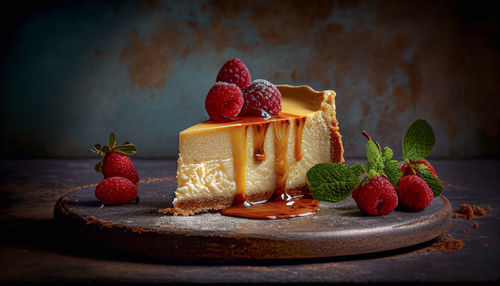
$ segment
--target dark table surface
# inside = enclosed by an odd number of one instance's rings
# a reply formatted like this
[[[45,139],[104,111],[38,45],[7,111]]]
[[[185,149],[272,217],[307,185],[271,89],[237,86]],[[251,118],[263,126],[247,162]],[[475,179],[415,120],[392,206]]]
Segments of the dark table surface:
[[[0,253],[0,282],[131,282],[140,283],[163,282],[303,282],[404,282],[498,281],[500,277],[500,218],[498,214],[500,203],[500,191],[498,179],[500,175],[500,160],[432,161],[445,185],[444,195],[450,200],[454,211],[464,202],[485,207],[488,203],[493,209],[484,216],[469,220],[454,218],[448,232],[456,239],[462,240],[464,245],[461,249],[451,252],[436,251],[433,245],[436,240],[419,245],[387,252],[345,257],[299,260],[247,261],[228,262],[220,261],[202,261],[158,263],[108,252],[69,239],[56,230],[52,222],[54,206],[58,198],[74,187],[97,183],[103,177],[92,170],[96,160],[84,159],[59,160],[52,159],[0,161],[1,222],[2,226]],[[175,160],[141,160],[135,159],[134,163],[142,179],[162,177],[175,177],[176,164]]]

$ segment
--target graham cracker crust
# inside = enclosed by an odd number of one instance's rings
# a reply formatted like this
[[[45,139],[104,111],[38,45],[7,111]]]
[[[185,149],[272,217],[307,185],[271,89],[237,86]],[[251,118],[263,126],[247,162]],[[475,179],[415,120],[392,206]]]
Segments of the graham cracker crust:
[[[181,200],[176,200],[173,202],[176,214],[186,216],[193,215],[205,212],[212,211],[216,211],[224,209],[230,207],[233,203],[234,196],[221,196],[217,197],[209,198],[204,198]],[[270,200],[275,190],[269,190],[267,191],[258,193],[247,196],[246,200],[251,203],[254,202],[260,202]],[[286,193],[293,197],[310,196],[306,185],[295,188],[286,190]]]

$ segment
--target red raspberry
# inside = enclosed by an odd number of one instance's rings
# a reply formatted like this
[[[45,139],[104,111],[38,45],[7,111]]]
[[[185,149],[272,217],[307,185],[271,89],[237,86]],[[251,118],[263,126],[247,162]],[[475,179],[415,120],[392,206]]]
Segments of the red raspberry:
[[[234,84],[230,83],[222,82],[217,82],[209,91],[206,98],[205,106],[206,110],[209,115],[211,120],[222,122],[229,121],[236,117],[240,112],[244,103],[243,94],[240,88]]]
[[[245,104],[244,104],[240,115],[255,115],[264,117],[276,115],[281,111],[281,94],[275,85],[266,80],[259,79],[254,81],[244,90],[244,94]]]
[[[398,198],[393,186],[388,179],[382,176],[378,176],[371,179],[364,183],[364,185],[353,192],[353,196],[359,208],[368,213],[374,215],[384,215],[388,214],[394,210],[398,203]]]
[[[104,158],[102,168],[102,172],[105,178],[112,177],[121,177],[125,178],[129,180],[135,184],[137,184],[139,180],[139,177],[128,155],[114,151],[106,153]]]
[[[362,185],[360,182],[353,190],[351,196],[352,194],[352,197],[357,204],[358,198],[358,196],[360,189],[361,191]]]
[[[133,200],[137,197],[137,185],[125,178],[121,177],[111,177],[103,179],[96,187],[95,190],[95,194],[96,198],[106,205],[116,205],[125,203],[129,202]]]
[[[400,205],[410,210],[414,211],[418,211],[423,209],[427,207],[431,202],[433,198],[433,193],[429,186],[425,182],[422,178],[416,175],[409,175],[402,178],[399,183],[396,190],[399,200]]]
[[[416,174],[410,166],[411,165],[407,163],[403,163],[405,164],[401,165],[400,170],[403,174],[403,176],[414,175]]]
[[[216,82],[222,82],[233,83],[242,89],[248,87],[251,81],[251,77],[249,72],[246,66],[241,60],[236,58],[232,58],[225,63],[220,70],[216,78]]]

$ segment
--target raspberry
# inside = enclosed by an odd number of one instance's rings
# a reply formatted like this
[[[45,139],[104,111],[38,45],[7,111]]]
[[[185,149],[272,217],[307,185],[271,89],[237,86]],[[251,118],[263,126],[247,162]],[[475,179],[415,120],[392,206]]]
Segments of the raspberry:
[[[249,72],[246,66],[241,60],[236,58],[232,58],[225,63],[220,70],[217,76],[216,82],[222,81],[221,82],[233,83],[242,89],[248,87],[251,81],[251,77]]]
[[[205,106],[206,110],[209,115],[211,120],[222,122],[229,121],[236,117],[240,112],[244,103],[243,94],[240,88],[234,84],[230,83],[222,82],[217,82],[209,91],[206,98]]]
[[[240,115],[255,115],[264,117],[276,115],[281,111],[281,95],[279,91],[275,85],[266,80],[259,79],[252,82],[244,91],[244,98],[245,102]]]
[[[137,197],[137,185],[125,178],[121,177],[110,177],[103,180],[96,186],[95,190],[95,194],[96,198],[106,205],[114,205],[121,204],[129,202],[133,200]]]
[[[400,205],[410,210],[414,211],[418,211],[423,209],[427,207],[431,202],[433,198],[433,193],[429,186],[425,182],[422,178],[416,175],[409,175],[402,178],[399,183],[396,190],[399,200]]]
[[[401,165],[400,170],[403,174],[403,176],[415,175],[416,174],[410,166],[411,165],[407,163],[403,163],[405,164]]]
[[[353,197],[358,205],[359,208],[368,213],[374,215],[384,215],[388,214],[394,210],[398,203],[398,198],[393,186],[386,177],[379,176],[371,179],[364,183],[364,185],[353,192]]]

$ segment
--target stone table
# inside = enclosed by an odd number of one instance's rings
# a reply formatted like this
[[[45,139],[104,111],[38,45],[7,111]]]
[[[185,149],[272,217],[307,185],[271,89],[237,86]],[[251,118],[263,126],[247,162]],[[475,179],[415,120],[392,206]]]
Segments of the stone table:
[[[264,283],[281,282],[335,282],[339,283],[346,282],[487,282],[498,281],[500,277],[500,222],[498,214],[500,203],[500,189],[496,179],[500,172],[500,160],[431,161],[437,170],[445,186],[444,194],[450,201],[454,211],[463,203],[478,205],[485,208],[488,203],[493,208],[486,215],[469,220],[454,218],[447,234],[455,239],[463,241],[463,247],[455,251],[443,252],[437,248],[439,239],[418,245],[386,252],[344,257],[292,260],[228,261],[208,261],[204,260],[185,262],[175,261],[160,263],[104,251],[89,245],[71,240],[55,229],[52,219],[54,206],[58,198],[74,187],[98,183],[102,176],[92,170],[96,160],[86,159],[39,159],[35,160],[0,160],[1,219],[3,231],[0,237],[0,282],[7,283],[15,282],[28,283],[43,282],[47,283],[64,282],[80,283],[95,282],[107,283],[112,282],[150,283],[187,282],[260,282]],[[175,177],[176,160],[144,160],[135,159],[134,163],[142,178]]]

